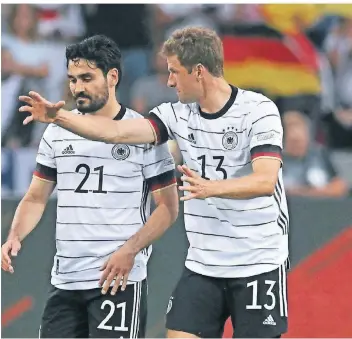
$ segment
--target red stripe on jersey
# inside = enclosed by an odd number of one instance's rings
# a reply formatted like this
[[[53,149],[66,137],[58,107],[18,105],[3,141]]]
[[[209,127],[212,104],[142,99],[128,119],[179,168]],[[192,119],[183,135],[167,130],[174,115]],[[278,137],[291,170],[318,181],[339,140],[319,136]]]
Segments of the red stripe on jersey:
[[[152,119],[148,119],[148,120],[151,124],[154,130],[156,138],[156,140],[155,144],[159,144],[159,142],[161,138],[160,134],[160,130],[156,122]]]
[[[42,179],[44,179],[50,181],[56,182],[56,178],[51,177],[47,176],[42,173],[38,171],[34,171],[33,175],[34,175]]]
[[[255,154],[251,156],[252,160],[259,157],[272,157],[280,159],[282,158],[281,155],[282,154],[271,152],[262,152],[258,153],[255,153]]]
[[[169,182],[155,184],[151,186],[151,190],[152,192],[166,187],[170,186],[174,184],[176,184],[176,178],[175,177],[171,179],[173,180],[167,181]]]

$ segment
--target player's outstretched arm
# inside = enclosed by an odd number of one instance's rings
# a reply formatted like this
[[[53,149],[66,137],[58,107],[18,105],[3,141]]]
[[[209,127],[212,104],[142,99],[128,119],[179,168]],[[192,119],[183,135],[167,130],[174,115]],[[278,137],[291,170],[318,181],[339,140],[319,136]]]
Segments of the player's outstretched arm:
[[[19,99],[27,104],[19,108],[19,111],[32,114],[24,120],[24,124],[27,124],[34,120],[46,123],[53,123],[87,139],[106,142],[104,143],[118,143],[139,144],[154,143],[156,139],[154,130],[147,119],[132,119],[117,121],[113,121],[109,118],[91,115],[80,115],[67,111],[62,108],[66,103],[63,101],[56,103],[49,102],[38,93],[31,91],[28,96],[20,96]]]
[[[281,160],[276,158],[266,158],[258,158],[252,163],[253,169],[253,174],[239,178],[222,180],[206,180],[202,178],[196,173],[185,166],[178,166],[179,171],[184,175],[180,179],[190,185],[184,186],[180,186],[179,189],[188,193],[180,200],[203,199],[210,197],[216,197],[234,199],[248,199],[263,196],[270,196],[274,194],[275,186],[278,180],[278,174],[281,164]]]
[[[41,218],[48,200],[55,186],[55,182],[44,180],[34,176],[27,192],[17,207],[7,241],[2,245],[1,262],[2,269],[11,273],[15,272],[14,271],[11,260],[11,256],[16,256],[21,247],[21,242],[37,225]]]

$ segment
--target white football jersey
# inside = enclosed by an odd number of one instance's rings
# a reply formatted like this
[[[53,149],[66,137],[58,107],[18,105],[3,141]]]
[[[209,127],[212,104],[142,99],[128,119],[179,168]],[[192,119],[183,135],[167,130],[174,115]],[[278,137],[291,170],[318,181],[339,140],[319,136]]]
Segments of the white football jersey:
[[[215,180],[239,178],[253,173],[252,162],[261,157],[270,157],[281,158],[283,131],[280,115],[276,106],[271,100],[261,94],[232,87],[232,96],[222,110],[214,114],[203,113],[197,104],[165,103],[152,110],[149,119],[154,128],[159,143],[165,142],[168,137],[177,140],[185,164],[204,178]],[[184,215],[186,231],[190,245],[186,261],[186,268],[203,275],[228,278],[253,276],[276,269],[288,259],[288,230],[289,220],[285,192],[282,180],[281,168],[274,195],[245,199],[232,199],[212,197],[205,199],[192,199],[184,202]]]
[[[51,123],[46,130],[41,141],[37,157],[37,168],[35,175],[52,181],[56,171],[57,181],[56,253],[52,270],[52,284],[61,289],[86,289],[97,288],[102,272],[98,270],[108,258],[144,225],[150,214],[151,186],[157,187],[170,185],[175,182],[174,171],[174,162],[166,144],[161,146],[141,145],[109,144],[85,139]],[[129,276],[129,283],[145,279],[147,272],[147,264],[151,251],[151,246],[141,251],[136,257],[134,266]],[[141,115],[123,107],[115,119],[130,119],[141,118]]]

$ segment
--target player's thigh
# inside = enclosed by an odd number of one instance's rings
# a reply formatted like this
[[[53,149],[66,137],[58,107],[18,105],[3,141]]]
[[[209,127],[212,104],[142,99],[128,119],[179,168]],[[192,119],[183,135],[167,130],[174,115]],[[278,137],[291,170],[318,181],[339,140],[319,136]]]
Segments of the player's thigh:
[[[200,337],[221,337],[227,315],[227,311],[225,308],[225,300],[224,285],[220,279],[205,276],[192,272],[186,268],[185,269],[177,285],[170,298],[167,309],[166,326],[168,330],[168,337],[185,337],[184,333],[191,334]]]
[[[79,291],[60,290],[52,286],[50,289],[42,317],[39,333],[39,338],[86,338],[88,335],[88,318],[85,306],[80,299]]]
[[[101,295],[101,289],[87,290],[89,326],[89,331],[90,337],[99,338],[118,338],[122,337],[135,338],[144,338],[146,330],[147,306],[147,280],[128,285],[124,292],[120,290],[113,296],[110,293],[111,287],[106,295]]]
[[[245,278],[233,279],[230,285],[228,298],[234,330],[235,337],[247,338],[250,337],[265,338],[276,337],[287,331],[287,286],[286,271],[283,265],[277,269],[256,276]]]

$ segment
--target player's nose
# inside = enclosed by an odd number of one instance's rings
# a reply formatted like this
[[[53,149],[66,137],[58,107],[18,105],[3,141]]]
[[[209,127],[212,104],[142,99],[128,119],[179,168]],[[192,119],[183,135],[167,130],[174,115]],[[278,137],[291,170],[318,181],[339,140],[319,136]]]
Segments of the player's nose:
[[[77,93],[85,92],[85,90],[82,82],[78,82],[77,80],[77,84],[76,82],[74,90],[75,95],[79,94]]]
[[[176,86],[176,82],[172,80],[169,79],[167,83],[167,86],[171,88],[177,87]]]
[[[168,80],[167,82],[167,86],[170,87],[176,87],[176,83],[172,76],[172,74],[169,74]]]

